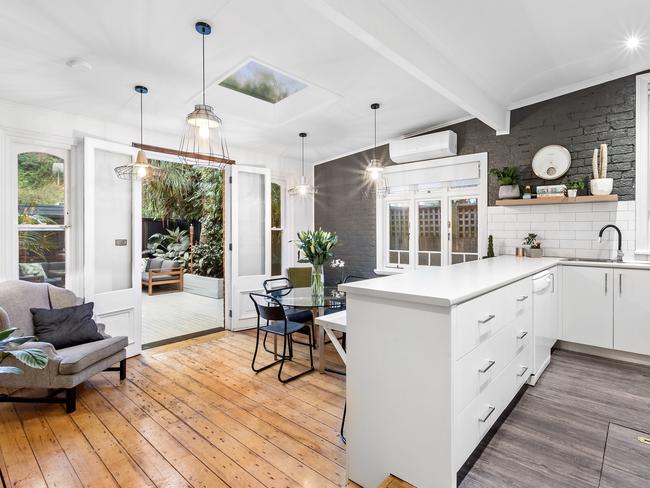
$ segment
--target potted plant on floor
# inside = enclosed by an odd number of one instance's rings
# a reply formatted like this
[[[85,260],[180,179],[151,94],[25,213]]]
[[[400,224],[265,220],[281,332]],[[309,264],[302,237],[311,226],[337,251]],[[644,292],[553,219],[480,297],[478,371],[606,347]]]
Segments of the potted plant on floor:
[[[334,256],[333,249],[336,245],[338,241],[338,237],[333,233],[319,229],[315,231],[302,231],[298,233],[296,244],[299,250],[299,262],[308,262],[313,266],[311,282],[312,294],[319,296],[324,296],[324,271],[323,266],[327,260]]]
[[[583,179],[576,179],[574,180],[570,180],[567,184],[567,196],[570,198],[576,198],[579,191],[585,190],[585,183]]]
[[[520,198],[520,193],[519,184],[520,178],[518,167],[511,167],[507,166],[500,168],[491,168],[490,173],[496,177],[500,185],[499,188],[498,198],[501,199]]]
[[[0,331],[0,374],[23,374],[23,370],[14,366],[2,366],[1,363],[5,358],[12,357],[29,368],[42,369],[46,367],[48,363],[48,357],[46,352],[40,349],[34,348],[20,348],[19,346],[37,340],[32,336],[17,336],[11,337],[11,334],[17,330],[16,328],[11,328]]]
[[[539,258],[543,256],[543,252],[541,248],[542,241],[537,239],[537,234],[533,233],[529,233],[524,239],[522,243],[527,249],[527,253],[528,257],[535,258]]]

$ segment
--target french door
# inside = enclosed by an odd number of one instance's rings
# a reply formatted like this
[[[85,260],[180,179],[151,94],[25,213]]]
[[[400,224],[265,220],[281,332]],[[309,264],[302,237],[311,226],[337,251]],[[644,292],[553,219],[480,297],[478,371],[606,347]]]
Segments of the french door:
[[[256,323],[256,312],[248,293],[263,291],[263,281],[271,277],[271,176],[270,169],[266,168],[236,165],[231,167],[228,189],[229,196],[227,200],[229,207],[230,224],[227,228],[229,240],[229,256],[230,296],[227,301],[229,310],[229,322],[231,330],[240,330],[253,327]]]
[[[452,195],[393,196],[386,199],[384,208],[386,223],[384,227],[386,231],[384,242],[384,259],[386,268],[409,269],[420,267],[443,266],[476,260],[479,258],[479,214],[478,195],[456,193]]]
[[[97,321],[105,324],[107,333],[112,336],[121,335],[128,337],[127,355],[132,356],[141,352],[141,182],[117,179],[114,169],[118,166],[131,164],[135,159],[137,150],[129,146],[87,137],[84,140],[84,295],[87,301],[93,301]]]

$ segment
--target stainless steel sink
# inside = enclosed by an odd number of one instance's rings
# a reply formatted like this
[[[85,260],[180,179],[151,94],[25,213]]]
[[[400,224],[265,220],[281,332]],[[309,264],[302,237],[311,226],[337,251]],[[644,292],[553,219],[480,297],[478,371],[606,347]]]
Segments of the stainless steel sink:
[[[618,262],[614,259],[596,258],[568,258],[567,261],[576,262],[586,262],[605,263],[613,263]]]

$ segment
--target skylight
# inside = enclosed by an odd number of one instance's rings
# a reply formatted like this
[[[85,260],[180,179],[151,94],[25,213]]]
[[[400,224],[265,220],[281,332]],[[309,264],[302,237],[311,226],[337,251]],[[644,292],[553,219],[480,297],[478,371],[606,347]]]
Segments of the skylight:
[[[224,87],[274,104],[301,90],[308,85],[301,82],[272,69],[251,60],[221,82],[219,84]]]

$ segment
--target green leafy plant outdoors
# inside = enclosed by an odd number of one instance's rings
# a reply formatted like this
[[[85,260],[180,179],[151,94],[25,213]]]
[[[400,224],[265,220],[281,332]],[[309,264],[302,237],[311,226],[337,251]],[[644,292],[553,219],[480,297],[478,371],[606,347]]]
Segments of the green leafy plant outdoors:
[[[222,220],[223,172],[215,169],[151,160],[151,163],[166,170],[166,177],[143,183],[143,217],[162,221],[166,227],[170,220],[181,220],[191,224],[201,223],[201,231],[198,243],[193,243],[190,259],[185,259],[185,267],[187,271],[204,276],[223,277],[223,231]]]
[[[571,179],[567,184],[567,189],[582,190],[584,190],[586,186],[585,183],[584,179]]]
[[[12,333],[16,330],[14,327],[0,331],[0,374],[22,374],[23,370],[17,367],[11,366],[2,366],[1,364],[4,359],[11,357],[30,368],[41,369],[45,368],[48,363],[48,356],[43,350],[35,348],[29,348],[21,349],[17,347],[36,339],[32,336],[24,336],[10,337]]]
[[[321,266],[330,258],[334,256],[333,249],[338,242],[338,238],[335,233],[328,232],[321,229],[314,231],[302,231],[298,233],[298,238],[296,242],[299,252],[299,262],[308,262],[315,266]]]
[[[520,180],[519,168],[515,167],[511,167],[507,166],[500,168],[493,168],[490,170],[490,174],[494,175],[497,179],[500,185],[516,185]]]
[[[147,244],[148,248],[155,256],[160,258],[179,261],[184,265],[189,258],[190,239],[187,231],[177,228],[173,230],[167,229],[167,234],[157,233],[150,236]]]

